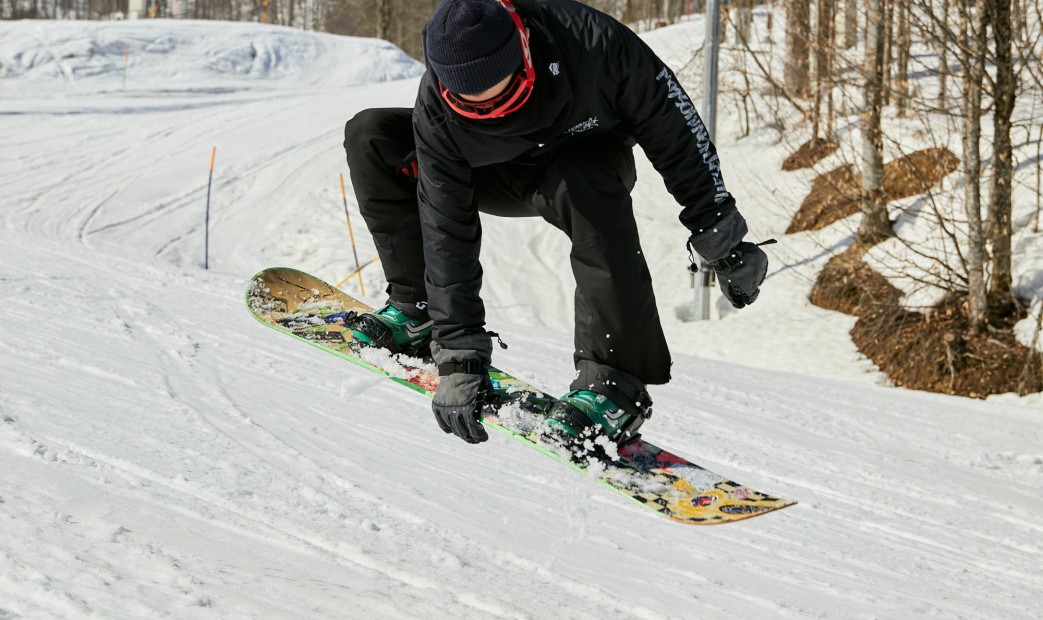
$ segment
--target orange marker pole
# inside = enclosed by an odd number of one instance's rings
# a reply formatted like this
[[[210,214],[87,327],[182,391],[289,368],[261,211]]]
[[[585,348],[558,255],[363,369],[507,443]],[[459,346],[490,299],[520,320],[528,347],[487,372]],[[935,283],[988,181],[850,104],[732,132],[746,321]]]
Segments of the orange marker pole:
[[[215,159],[216,157],[216,145],[212,150],[209,171],[209,176],[207,194],[205,225],[205,245],[204,268],[208,270],[209,246],[209,226],[210,212],[211,192]]]
[[[350,221],[350,217],[346,195],[346,189],[342,172],[339,176],[343,202],[347,225],[354,255],[356,266],[356,272],[358,279],[362,296],[366,295],[360,267],[354,235]]]

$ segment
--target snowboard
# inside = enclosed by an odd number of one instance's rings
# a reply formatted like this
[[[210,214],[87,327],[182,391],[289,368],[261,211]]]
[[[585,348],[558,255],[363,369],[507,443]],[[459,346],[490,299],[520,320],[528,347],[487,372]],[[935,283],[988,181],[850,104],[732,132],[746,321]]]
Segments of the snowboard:
[[[721,524],[747,519],[790,506],[797,502],[771,496],[735,482],[640,438],[602,451],[600,457],[578,460],[568,452],[542,440],[547,412],[557,399],[500,369],[490,367],[490,377],[500,402],[497,409],[485,408],[482,421],[485,425],[592,476],[602,485],[670,520],[695,525]],[[373,309],[314,276],[289,268],[269,268],[255,275],[246,292],[246,304],[253,316],[263,324],[304,341],[429,397],[433,395],[438,385],[437,371],[433,363],[418,359],[392,355],[388,350],[369,348],[352,351],[350,322],[358,315]]]

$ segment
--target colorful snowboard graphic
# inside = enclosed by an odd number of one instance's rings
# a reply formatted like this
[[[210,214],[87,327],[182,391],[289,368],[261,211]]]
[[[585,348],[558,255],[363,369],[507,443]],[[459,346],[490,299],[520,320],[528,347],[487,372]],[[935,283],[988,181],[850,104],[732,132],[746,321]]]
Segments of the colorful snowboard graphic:
[[[746,519],[792,505],[797,502],[769,496],[734,482],[640,438],[620,448],[616,458],[597,461],[590,469],[598,482],[672,520],[689,524],[718,524]],[[277,330],[287,333],[431,397],[438,385],[438,376],[433,366],[414,359],[393,357],[386,351],[370,349],[356,355],[350,348],[351,330],[346,326],[353,314],[368,312],[370,307],[313,276],[288,268],[272,268],[255,275],[246,295],[247,307],[259,321]],[[555,402],[554,398],[504,372],[494,368],[490,372],[495,390],[505,403],[497,411],[486,411],[483,423],[556,459],[567,458],[538,441],[546,410]],[[585,466],[574,464],[575,469],[586,470]]]

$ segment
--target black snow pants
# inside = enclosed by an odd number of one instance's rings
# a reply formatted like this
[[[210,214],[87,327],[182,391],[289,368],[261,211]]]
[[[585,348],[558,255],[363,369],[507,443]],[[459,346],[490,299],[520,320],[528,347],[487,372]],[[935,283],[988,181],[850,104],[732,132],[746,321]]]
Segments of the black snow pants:
[[[641,248],[630,193],[637,179],[632,148],[615,139],[595,137],[524,164],[512,162],[474,168],[473,177],[480,212],[501,216],[539,216],[568,235],[572,241],[571,264],[577,285],[575,296],[575,361],[579,374],[572,387],[580,390],[602,382],[611,369],[643,384],[665,384],[670,378],[670,356],[655,302],[651,277]],[[410,108],[367,109],[346,122],[344,143],[352,182],[361,213],[373,237],[387,279],[389,300],[409,305],[426,300],[423,245],[415,181],[400,172],[408,155],[415,150]]]

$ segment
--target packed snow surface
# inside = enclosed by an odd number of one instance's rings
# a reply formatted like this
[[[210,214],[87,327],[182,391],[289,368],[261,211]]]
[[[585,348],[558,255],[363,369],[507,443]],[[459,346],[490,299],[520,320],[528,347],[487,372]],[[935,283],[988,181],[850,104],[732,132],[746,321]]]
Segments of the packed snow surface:
[[[838,226],[814,235],[782,236],[809,177],[778,172],[784,152],[769,132],[739,140],[725,128],[718,138],[726,178],[757,237],[779,237],[761,299],[740,313],[716,304],[713,322],[691,322],[691,292],[678,209],[645,159],[634,202],[674,358],[672,383],[651,388],[656,410],[646,437],[751,487],[801,502],[785,511],[729,526],[698,528],[667,522],[528,448],[495,433],[487,444],[472,447],[440,432],[423,397],[255,323],[241,299],[249,276],[268,265],[294,266],[336,282],[354,270],[338,177],[345,169],[341,132],[344,121],[365,107],[411,106],[422,67],[386,43],[241,24],[145,21],[122,23],[0,22],[0,282],[5,307],[0,326],[0,618],[372,618],[376,617],[639,618],[1037,618],[1043,615],[1043,424],[1038,399],[1006,397],[977,401],[893,389],[846,336],[853,319],[811,307],[805,300],[816,271],[847,236]],[[541,221],[487,219],[483,263],[490,324],[512,346],[495,354],[497,364],[552,392],[564,392],[571,379],[571,295],[567,238]],[[699,21],[658,31],[647,39],[673,64],[700,43]],[[215,147],[209,271],[202,270],[208,168]],[[348,186],[348,205],[361,260],[376,255]],[[363,270],[368,302],[382,302],[383,277],[375,264]]]

